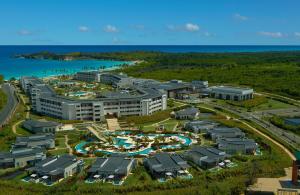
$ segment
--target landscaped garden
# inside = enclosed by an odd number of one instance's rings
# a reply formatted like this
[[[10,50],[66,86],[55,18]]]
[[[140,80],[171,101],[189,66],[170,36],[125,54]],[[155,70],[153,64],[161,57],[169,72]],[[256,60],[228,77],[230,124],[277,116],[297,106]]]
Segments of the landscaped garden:
[[[100,153],[104,154],[124,154],[128,156],[139,156],[148,155],[157,151],[174,151],[189,147],[193,142],[192,138],[188,137],[188,133],[183,134],[178,134],[174,133],[170,134],[146,133],[141,132],[137,131],[117,131],[113,132],[104,132],[107,142],[87,142],[85,141],[81,142],[74,147],[77,153],[85,155],[96,155]],[[196,142],[196,140],[193,141]]]

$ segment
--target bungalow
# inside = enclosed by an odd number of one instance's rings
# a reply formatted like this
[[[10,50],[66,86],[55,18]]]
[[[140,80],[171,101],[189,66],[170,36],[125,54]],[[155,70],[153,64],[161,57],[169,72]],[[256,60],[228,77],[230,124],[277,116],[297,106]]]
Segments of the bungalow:
[[[36,147],[40,147],[48,149],[55,148],[55,138],[53,134],[51,134],[47,133],[49,134],[42,134],[29,136],[17,137],[15,142],[12,146],[13,148]]]
[[[130,158],[119,156],[111,156],[113,157],[105,158],[97,158],[95,162],[88,171],[88,177],[92,180],[103,179],[106,181],[110,181],[119,183],[120,182],[125,178],[128,176],[131,171],[136,165],[136,160],[132,158]]]
[[[224,138],[241,138],[245,137],[245,133],[244,133],[238,128],[220,127],[215,127],[215,128],[208,130],[207,133],[212,140],[216,141],[217,139]]]
[[[195,164],[199,166],[204,169],[207,169],[212,168],[218,165],[218,163],[224,160],[227,156],[225,152],[212,147],[208,147],[196,146],[190,150],[185,152],[185,155],[184,153],[185,158],[191,161]]]
[[[193,107],[189,107],[191,108],[188,108],[175,112],[175,118],[181,120],[192,120],[196,119],[199,115],[199,109]]]
[[[197,120],[195,121],[190,121],[185,123],[184,125],[184,129],[190,131],[191,131],[195,133],[207,133],[207,131],[212,129],[219,125],[220,124],[211,121],[205,120]]]
[[[84,166],[84,162],[82,160],[78,160],[75,156],[66,154],[66,155],[54,157],[47,158],[36,164],[35,166],[28,169],[27,170],[30,174],[31,179],[35,181],[36,182],[41,182],[47,184],[51,184],[64,178],[66,178],[78,173],[82,170]]]
[[[258,144],[252,139],[244,138],[221,138],[223,139],[217,139],[218,149],[225,151],[230,154],[242,153],[243,154],[253,154],[256,150],[258,148]]]
[[[46,158],[46,154],[44,149],[40,148],[17,148],[19,149],[15,149],[11,150],[13,151],[0,153],[0,168],[9,168],[13,167],[17,168],[20,167],[31,166],[40,161],[45,159]]]
[[[151,157],[144,159],[144,164],[145,168],[149,171],[152,176],[158,179],[164,179],[171,178],[188,174],[187,169],[188,168],[190,167],[187,163],[181,156],[177,154],[159,153]]]
[[[29,119],[29,120],[24,121],[22,125],[23,127],[32,133],[51,133],[55,134],[56,131],[58,131],[61,125],[62,124],[56,123],[58,122],[39,120],[33,120]]]

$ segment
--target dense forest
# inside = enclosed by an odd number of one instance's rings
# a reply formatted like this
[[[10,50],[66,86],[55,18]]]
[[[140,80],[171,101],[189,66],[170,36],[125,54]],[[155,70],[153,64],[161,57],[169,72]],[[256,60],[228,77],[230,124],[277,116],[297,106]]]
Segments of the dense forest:
[[[131,76],[163,80],[180,79],[185,81],[198,80],[207,80],[212,84],[221,84],[244,85],[251,86],[257,91],[265,91],[288,96],[300,99],[300,52],[276,52],[230,53],[174,53],[152,52],[145,52],[137,51],[135,52],[123,52],[101,53],[80,53],[80,52],[65,54],[56,54],[45,52],[34,54],[23,55],[21,57],[37,59],[50,59],[63,60],[67,58],[76,59],[94,59],[117,60],[132,61],[139,60],[141,62],[134,66],[124,66],[118,70],[126,73]]]

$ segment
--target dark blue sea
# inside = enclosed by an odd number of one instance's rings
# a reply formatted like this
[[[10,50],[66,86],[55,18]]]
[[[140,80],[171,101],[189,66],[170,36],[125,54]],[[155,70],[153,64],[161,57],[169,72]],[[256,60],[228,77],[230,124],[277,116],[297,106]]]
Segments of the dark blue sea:
[[[88,70],[97,69],[101,66],[105,66],[107,68],[116,67],[125,62],[115,61],[91,60],[58,61],[50,60],[37,60],[16,58],[13,56],[20,54],[27,54],[44,51],[48,51],[57,53],[80,52],[105,52],[128,51],[150,51],[173,52],[189,52],[212,53],[237,52],[259,52],[282,51],[300,51],[300,46],[223,46],[171,46],[144,46],[141,45],[137,46],[0,46],[0,74],[3,74],[6,80],[12,77],[18,78],[21,76],[36,76],[41,77],[65,74],[70,74],[82,70]]]

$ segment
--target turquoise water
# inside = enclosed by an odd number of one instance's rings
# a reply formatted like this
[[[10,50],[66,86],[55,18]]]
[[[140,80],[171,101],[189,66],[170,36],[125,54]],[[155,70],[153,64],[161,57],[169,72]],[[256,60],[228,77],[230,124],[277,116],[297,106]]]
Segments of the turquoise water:
[[[107,68],[117,66],[124,63],[119,61],[110,61],[88,60],[64,61],[42,60],[35,60],[14,58],[15,55],[22,54],[28,54],[46,51],[57,53],[84,52],[116,52],[139,51],[151,51],[174,52],[198,52],[207,53],[212,52],[216,53],[231,52],[257,52],[280,51],[300,51],[300,46],[279,46],[273,45],[267,46],[259,45],[261,46],[251,45],[216,45],[212,46],[206,45],[163,45],[148,45],[130,46],[128,45],[118,46],[51,46],[43,45],[45,46],[0,46],[0,74],[3,74],[6,79],[13,77],[28,76],[36,76],[41,77],[64,74],[71,74],[81,70],[91,70],[99,68],[100,66],[104,66]]]
[[[163,145],[159,147],[162,149],[179,149],[183,147],[181,146],[189,146],[192,144],[192,140],[189,138],[181,135],[173,134],[146,134],[148,135],[142,134],[138,134],[137,137],[146,137],[153,138],[162,136],[167,137],[175,136],[182,140],[184,140],[183,144],[167,145]],[[154,151],[151,146],[143,149],[139,151],[131,152],[120,152],[116,151],[117,149],[113,152],[105,150],[98,149],[97,152],[101,152],[105,154],[126,154],[127,156],[146,155],[147,155]],[[130,148],[133,144],[127,143],[127,138],[113,138],[113,142],[114,142],[116,148],[122,147],[126,148]],[[75,150],[80,153],[85,154],[87,154],[87,152],[84,148],[84,147],[88,142],[82,142],[75,146]],[[107,135],[113,135],[111,134],[118,135],[128,135],[132,133],[129,131],[117,131],[117,132],[110,133],[112,132],[107,133]]]

